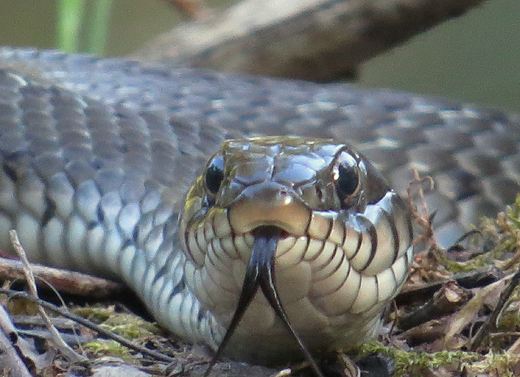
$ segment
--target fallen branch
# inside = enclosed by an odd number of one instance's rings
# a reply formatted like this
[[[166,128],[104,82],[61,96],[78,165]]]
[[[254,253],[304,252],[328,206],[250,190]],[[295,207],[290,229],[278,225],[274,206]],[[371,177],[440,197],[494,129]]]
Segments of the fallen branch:
[[[455,281],[457,284],[466,289],[470,289],[485,286],[497,281],[503,277],[504,273],[494,266],[487,266],[482,268],[462,273],[455,274],[449,278],[422,284],[405,285],[401,293],[397,296],[395,300],[398,305],[408,305],[414,302],[425,301],[441,288],[444,285],[451,281]]]
[[[267,0],[261,1],[247,0],[205,19],[183,24],[156,39],[134,55],[136,59],[161,61],[181,66],[204,67],[226,71],[243,72],[272,76],[320,81],[330,81],[343,77],[353,77],[360,64],[451,18],[455,17],[480,4],[484,0],[316,0],[294,1]]]
[[[95,299],[105,299],[105,298],[118,295],[124,288],[122,284],[78,272],[44,266],[31,263],[31,270],[37,281],[44,281],[60,292]],[[4,258],[0,257],[0,280],[13,280],[25,278],[24,267],[22,262],[18,260]],[[45,285],[40,287],[40,289],[46,289]]]
[[[469,300],[471,293],[458,285],[454,282],[449,282],[442,286],[440,290],[436,292],[430,300],[420,307],[399,320],[398,325],[399,329],[404,331],[410,329],[428,321],[448,315],[454,312],[465,304]]]

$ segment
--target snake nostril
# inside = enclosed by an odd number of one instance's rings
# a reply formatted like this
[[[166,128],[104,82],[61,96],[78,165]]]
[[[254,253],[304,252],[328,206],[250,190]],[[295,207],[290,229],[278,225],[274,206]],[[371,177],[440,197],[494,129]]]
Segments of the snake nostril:
[[[323,199],[324,195],[323,191],[321,187],[317,187],[316,190],[316,195],[317,197],[319,202],[323,202]]]

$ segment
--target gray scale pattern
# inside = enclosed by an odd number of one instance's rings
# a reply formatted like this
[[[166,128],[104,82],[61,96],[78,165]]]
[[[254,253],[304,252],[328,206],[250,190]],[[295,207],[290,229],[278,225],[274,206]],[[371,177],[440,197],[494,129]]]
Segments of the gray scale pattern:
[[[195,174],[191,175],[225,138],[260,135],[292,134],[315,137],[331,137],[351,144],[364,154],[388,177],[395,188],[403,194],[411,177],[411,166],[417,167],[422,175],[430,174],[436,179],[438,191],[428,195],[428,202],[438,211],[436,222],[441,243],[447,246],[483,214],[492,215],[506,203],[511,203],[520,187],[520,157],[519,153],[520,119],[518,115],[511,115],[441,98],[435,98],[382,89],[365,89],[343,84],[314,84],[305,82],[226,74],[212,71],[186,68],[168,69],[164,66],[139,63],[123,59],[98,59],[84,55],[71,56],[55,51],[20,50],[4,48],[0,50],[0,63],[43,77],[45,81],[100,101],[116,114],[132,110],[141,117],[141,122],[165,126],[164,142],[153,145],[158,157],[153,159],[152,169],[163,183],[175,181],[179,196]],[[166,155],[168,148],[173,148],[170,155]]]
[[[144,64],[122,59],[103,59],[57,52],[0,48],[0,246],[8,245],[6,229],[16,228],[33,260],[122,278],[135,288],[154,314],[177,310],[181,313],[175,320],[159,314],[157,320],[194,340],[219,338],[210,316],[204,316],[196,300],[184,287],[181,267],[183,260],[176,237],[178,213],[187,188],[224,139],[234,137],[293,134],[311,137],[331,137],[354,145],[385,175],[399,192],[404,192],[411,177],[411,168],[416,166],[422,175],[431,174],[436,181],[436,190],[426,196],[431,208],[437,209],[436,224],[441,243],[447,246],[482,215],[491,215],[513,200],[520,187],[520,117],[447,100],[382,89],[364,89],[344,84],[316,84],[184,68],[168,69],[160,65]],[[190,319],[200,316],[206,319],[195,323]]]

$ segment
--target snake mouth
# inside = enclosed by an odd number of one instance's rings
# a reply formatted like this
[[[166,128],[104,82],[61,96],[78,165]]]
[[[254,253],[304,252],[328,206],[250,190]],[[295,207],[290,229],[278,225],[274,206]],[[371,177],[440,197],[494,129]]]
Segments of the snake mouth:
[[[266,238],[270,237],[275,238],[278,240],[284,239],[290,236],[290,233],[282,227],[277,225],[261,225],[252,230],[251,233],[255,240],[255,245],[257,239]],[[276,251],[276,246],[275,249]]]
[[[220,357],[222,353],[238,326],[243,316],[260,288],[270,306],[302,350],[305,358],[310,364],[318,376],[323,376],[312,356],[300,337],[292,326],[288,317],[284,309],[277,290],[275,279],[275,256],[279,240],[286,238],[291,234],[277,225],[263,225],[257,227],[251,231],[254,241],[250,259],[247,266],[242,288],[236,308],[230,323],[217,351],[212,359],[204,376],[208,376],[212,368],[215,363]]]

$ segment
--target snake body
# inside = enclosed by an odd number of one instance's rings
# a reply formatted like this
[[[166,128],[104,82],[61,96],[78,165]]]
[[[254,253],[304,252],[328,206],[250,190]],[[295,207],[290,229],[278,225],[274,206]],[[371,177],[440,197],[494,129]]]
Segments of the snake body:
[[[249,76],[240,76],[187,68],[172,69],[123,60],[4,48],[0,50],[0,246],[9,249],[7,229],[15,228],[32,260],[121,279],[133,288],[161,324],[188,340],[218,347],[231,320],[253,241],[250,234],[255,227],[277,226],[285,232],[276,249],[277,287],[289,317],[310,349],[347,346],[371,336],[384,306],[395,295],[406,276],[406,267],[411,254],[409,215],[397,193],[404,193],[412,176],[412,167],[435,179],[436,188],[425,196],[431,208],[437,210],[435,224],[441,244],[448,245],[482,215],[492,215],[505,204],[512,203],[520,185],[520,117],[452,101],[387,90],[369,90],[343,84],[322,85]],[[229,346],[229,356],[262,363],[294,357],[296,347],[286,337],[261,295],[257,295]],[[330,181],[342,150],[357,169],[361,187],[342,202]],[[206,183],[210,156],[221,156],[224,178],[217,186],[217,193]],[[228,142],[217,152],[226,139],[244,139],[263,135],[295,135],[305,139],[268,139]],[[344,269],[356,272],[356,283],[338,299],[333,294],[352,282]],[[390,186],[375,171],[389,178]],[[287,207],[274,206],[277,199]]]

